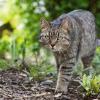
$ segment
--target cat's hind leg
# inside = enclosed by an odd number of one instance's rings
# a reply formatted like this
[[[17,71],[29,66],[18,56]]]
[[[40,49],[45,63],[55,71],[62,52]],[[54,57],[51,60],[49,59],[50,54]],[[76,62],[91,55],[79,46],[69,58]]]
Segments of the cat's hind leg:
[[[89,74],[89,72],[90,74],[93,68],[92,67],[92,62],[94,55],[94,53],[90,55],[85,57],[82,57],[82,61],[83,63],[84,69],[83,73]]]

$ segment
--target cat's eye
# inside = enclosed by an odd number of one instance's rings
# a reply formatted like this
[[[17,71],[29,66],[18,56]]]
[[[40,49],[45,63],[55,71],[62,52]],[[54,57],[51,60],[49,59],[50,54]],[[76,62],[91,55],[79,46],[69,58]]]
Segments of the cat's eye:
[[[40,38],[44,38],[45,37],[46,38],[48,36],[42,35],[41,34]]]
[[[64,37],[61,37],[61,39],[64,39]]]
[[[47,36],[46,34],[45,38],[49,37]]]

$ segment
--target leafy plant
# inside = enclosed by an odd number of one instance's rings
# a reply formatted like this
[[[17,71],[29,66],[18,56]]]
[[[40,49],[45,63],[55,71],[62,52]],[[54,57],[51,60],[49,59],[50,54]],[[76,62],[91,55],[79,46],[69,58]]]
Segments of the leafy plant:
[[[34,62],[31,66],[30,64],[29,68],[30,76],[36,78],[37,80],[41,79],[40,80],[44,78],[44,77],[50,73],[54,73],[56,69],[52,63],[51,63],[49,59],[52,59],[52,56],[47,54],[46,51],[45,51],[40,50],[39,52],[34,52],[34,57],[35,55],[34,59],[35,57]],[[40,54],[40,53],[40,52],[42,53]],[[44,53],[45,52],[45,54],[43,54]],[[41,55],[41,54],[42,54],[44,55]]]
[[[93,67],[95,70],[96,74],[100,74],[100,47],[97,47],[96,49],[96,53],[94,59],[92,63]]]
[[[17,58],[17,54],[16,41],[14,39],[11,43],[11,48],[10,46],[11,51],[10,49],[11,53],[12,62],[15,62],[13,61]]]
[[[0,70],[5,70],[9,68],[10,66],[8,65],[10,65],[8,61],[3,59],[0,59]]]
[[[86,91],[87,96],[88,95],[92,94],[96,94],[100,92],[100,75],[96,76],[97,75],[92,75],[86,76],[88,75],[84,74],[82,79],[82,83],[81,84]]]

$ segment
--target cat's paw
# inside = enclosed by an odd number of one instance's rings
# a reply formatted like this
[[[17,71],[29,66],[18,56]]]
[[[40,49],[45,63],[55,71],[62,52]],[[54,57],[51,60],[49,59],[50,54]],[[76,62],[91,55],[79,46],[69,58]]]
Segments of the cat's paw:
[[[57,86],[55,90],[55,93],[58,93],[67,94],[68,90],[69,89],[65,86]]]

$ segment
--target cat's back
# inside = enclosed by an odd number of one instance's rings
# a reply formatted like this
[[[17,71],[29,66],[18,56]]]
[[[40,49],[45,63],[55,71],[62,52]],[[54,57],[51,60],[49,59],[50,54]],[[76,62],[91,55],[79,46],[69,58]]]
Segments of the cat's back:
[[[89,11],[80,9],[78,10],[74,10],[66,14],[63,14],[57,18],[57,19],[53,21],[55,24],[60,24],[63,18],[64,20],[65,17],[69,17],[73,24],[75,22],[73,21],[80,22],[80,25],[81,23],[84,29],[84,26],[86,30],[88,25],[91,27],[92,24],[95,28],[95,19],[94,15]],[[89,27],[88,26],[88,28],[89,28]]]
[[[71,12],[66,15],[69,16],[73,19],[78,23],[79,21],[79,24],[83,30],[82,33],[80,33],[79,32],[79,36],[80,34],[82,35],[81,44],[81,53],[82,55],[86,55],[90,54],[94,49],[95,51],[96,44],[96,40],[95,42],[96,38],[96,31],[95,18],[93,14],[91,12],[83,10],[75,10]]]
[[[73,21],[73,18],[77,23],[81,25],[84,31],[95,31],[95,26],[96,28],[95,22],[95,18],[93,14],[89,11],[78,9],[80,10],[75,10],[71,12],[70,12],[67,14],[65,15],[67,16],[71,17],[69,18],[72,19],[72,21]],[[95,32],[90,32],[90,33],[94,34],[93,33],[95,34]],[[88,33],[89,33],[89,32],[85,32]],[[73,23],[74,23],[74,22],[71,22]]]
[[[84,19],[88,18],[94,20],[95,20],[95,19],[94,15],[89,11],[80,9],[79,10],[75,10],[68,13],[67,15],[74,17],[78,17],[80,19]]]

